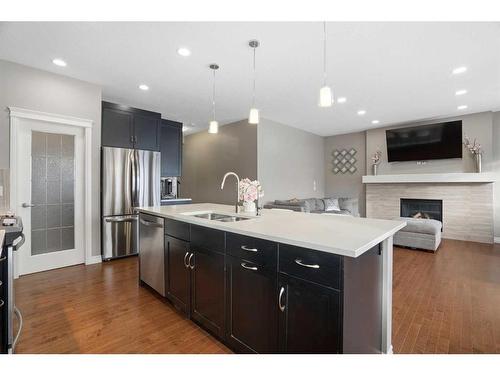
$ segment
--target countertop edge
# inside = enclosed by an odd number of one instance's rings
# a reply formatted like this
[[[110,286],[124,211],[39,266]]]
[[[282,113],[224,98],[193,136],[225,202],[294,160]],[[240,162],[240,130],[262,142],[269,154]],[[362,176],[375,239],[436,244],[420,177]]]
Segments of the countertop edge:
[[[357,258],[377,244],[381,243],[388,238],[393,236],[398,231],[407,225],[403,222],[396,227],[380,236],[363,246],[355,250],[350,250],[328,247],[301,241],[293,240],[285,238],[266,235],[256,232],[248,231],[237,228],[232,228],[221,225],[217,222],[199,218],[195,218],[191,216],[179,214],[180,213],[172,214],[164,213],[152,211],[144,208],[135,208],[136,211],[156,216],[180,221],[192,224],[229,232],[253,237],[285,244],[289,245],[302,247],[318,251],[325,252],[348,257]]]

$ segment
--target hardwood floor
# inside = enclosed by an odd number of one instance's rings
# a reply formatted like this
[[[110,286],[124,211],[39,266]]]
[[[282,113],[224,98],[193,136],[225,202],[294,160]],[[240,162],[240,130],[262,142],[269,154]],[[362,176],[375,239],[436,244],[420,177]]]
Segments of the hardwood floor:
[[[450,240],[444,240],[436,254],[413,250],[395,248],[394,259],[393,304],[393,345],[395,353],[500,353],[500,246]]]
[[[25,324],[16,352],[21,353],[230,353],[229,349],[205,332],[195,324],[184,318],[171,306],[137,283],[137,258],[129,258],[90,266],[77,266],[25,276],[16,281],[16,302],[23,313]],[[500,353],[500,247],[468,242],[446,240],[436,254],[413,250],[395,248],[394,261],[393,318],[393,344],[395,353]]]
[[[16,280],[16,304],[22,312],[24,319],[24,328],[16,349],[16,353],[229,353],[229,349],[205,332],[195,324],[184,318],[169,304],[163,301],[149,290],[138,285],[138,267],[137,258],[133,257],[89,266],[76,266],[24,276]]]

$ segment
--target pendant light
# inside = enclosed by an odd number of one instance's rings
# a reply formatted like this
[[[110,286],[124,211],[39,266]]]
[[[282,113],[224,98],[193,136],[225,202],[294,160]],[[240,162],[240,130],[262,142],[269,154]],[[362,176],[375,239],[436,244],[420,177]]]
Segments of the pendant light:
[[[217,134],[218,132],[218,123],[216,120],[216,107],[215,96],[216,90],[215,92],[216,82],[215,80],[216,76],[216,72],[219,68],[219,65],[215,64],[210,64],[209,67],[213,72],[213,88],[212,105],[212,109],[213,113],[212,119],[209,123],[209,127],[208,132],[212,134]]]
[[[259,41],[257,40],[252,40],[250,41],[249,42],[249,46],[254,49],[253,50],[253,87],[252,106],[249,113],[249,118],[248,120],[249,124],[258,124],[259,122],[259,111],[256,107],[255,105],[256,91],[256,49],[259,45]]]
[[[334,102],[333,95],[331,88],[327,84],[327,75],[326,71],[327,67],[327,39],[326,26],[326,22],[324,22],[323,25],[324,36],[323,51],[323,85],[320,89],[319,94],[319,107],[331,107]]]

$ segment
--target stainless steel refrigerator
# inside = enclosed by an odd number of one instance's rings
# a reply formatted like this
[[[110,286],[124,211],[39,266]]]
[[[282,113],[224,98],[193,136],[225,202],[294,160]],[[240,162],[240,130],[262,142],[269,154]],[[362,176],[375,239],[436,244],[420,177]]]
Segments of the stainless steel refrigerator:
[[[138,215],[134,213],[134,207],[160,206],[160,152],[119,148],[109,147],[102,147],[102,156],[101,180],[102,186],[101,196],[102,216],[102,256],[104,260],[137,254],[138,250]]]

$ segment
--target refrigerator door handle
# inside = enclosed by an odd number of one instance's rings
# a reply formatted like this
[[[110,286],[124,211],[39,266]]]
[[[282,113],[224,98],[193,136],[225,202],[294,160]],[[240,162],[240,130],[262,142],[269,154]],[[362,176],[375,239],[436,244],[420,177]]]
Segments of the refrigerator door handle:
[[[138,190],[137,168],[136,151],[132,149],[131,156],[131,179],[132,177],[131,186],[131,197],[132,207],[137,207],[137,188]]]

